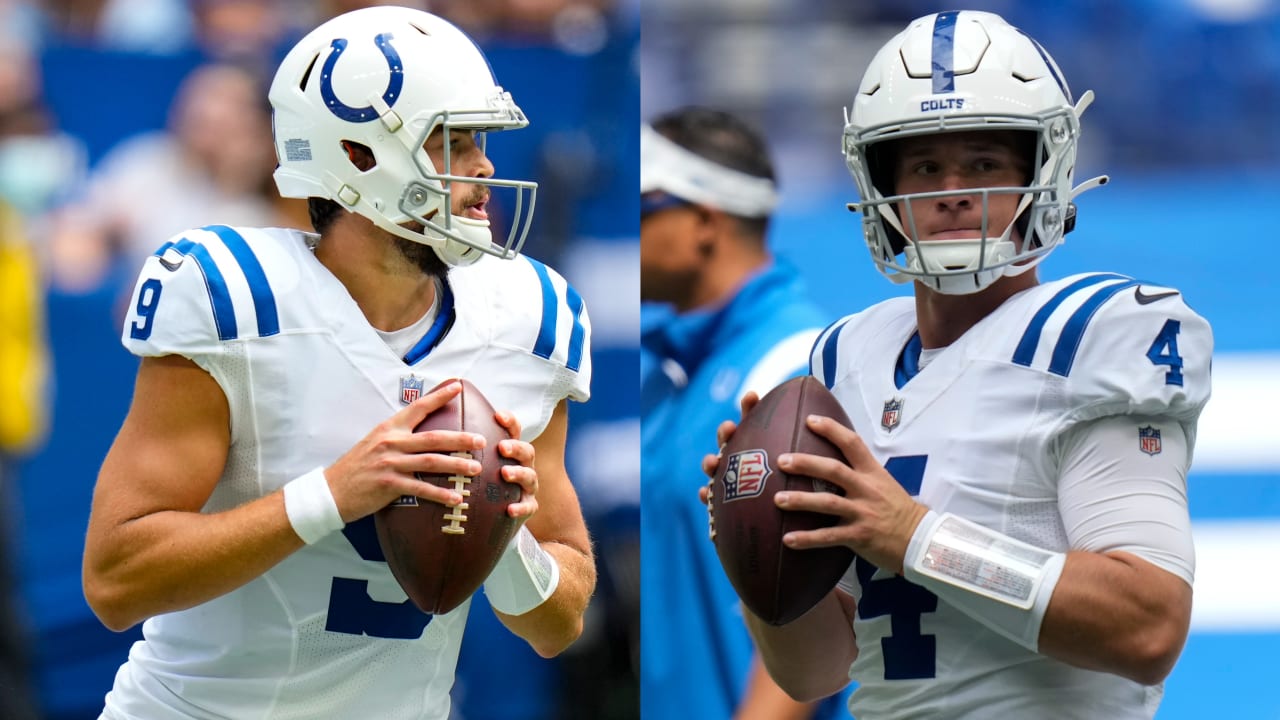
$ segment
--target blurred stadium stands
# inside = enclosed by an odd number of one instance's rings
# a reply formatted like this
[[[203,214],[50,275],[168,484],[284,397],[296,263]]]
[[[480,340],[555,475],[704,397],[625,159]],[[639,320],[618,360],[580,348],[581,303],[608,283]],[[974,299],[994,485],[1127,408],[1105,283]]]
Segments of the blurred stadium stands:
[[[536,221],[525,252],[558,267],[586,299],[595,330],[593,401],[571,408],[569,462],[601,560],[601,585],[583,639],[556,661],[542,661],[498,624],[482,601],[474,606],[456,688],[455,715],[462,720],[637,717],[636,662],[638,503],[637,373],[638,279],[635,262],[639,223],[636,206],[638,77],[635,61],[639,19],[633,1],[569,0],[536,4],[546,23],[518,33],[503,23],[526,19],[504,0],[400,3],[466,12],[467,27],[486,51],[497,76],[532,120],[528,130],[491,136],[489,151],[501,176],[537,179],[541,185]],[[54,376],[50,440],[18,466],[19,516],[2,518],[17,533],[20,597],[33,632],[36,683],[46,720],[96,719],[113,678],[140,630],[115,635],[102,627],[85,604],[80,587],[80,562],[91,494],[99,464],[127,408],[137,363],[119,344],[120,304],[133,285],[137,265],[110,245],[100,271],[48,289],[47,307]],[[37,53],[43,100],[54,126],[80,143],[89,173],[123,140],[165,128],[175,92],[190,70],[225,54],[210,43],[206,14],[237,6],[248,16],[282,19],[270,41],[252,46],[267,74],[298,31],[334,13],[367,3],[248,0],[106,0],[88,3],[0,1],[0,48],[13,43]],[[70,177],[28,217],[33,229],[48,229],[50,212],[79,199],[83,178]],[[472,672],[490,672],[497,664],[509,669],[513,684],[496,693],[467,684]],[[73,243],[70,250],[45,249],[50,277],[59,278],[59,263],[84,250]],[[161,14],[128,21],[119,12],[148,6]]]
[[[1196,460],[1187,484],[1199,558],[1191,638],[1167,685],[1159,720],[1280,717],[1280,700],[1270,677],[1280,639],[1280,579],[1267,567],[1280,547],[1280,447],[1271,414],[1280,402],[1280,322],[1272,311],[1280,246],[1271,240],[1275,200],[1280,193],[1280,4],[1272,0],[973,0],[960,7],[996,11],[1040,41],[1057,60],[1076,95],[1091,88],[1098,98],[1086,114],[1078,180],[1106,172],[1112,184],[1080,198],[1080,223],[1065,245],[1044,263],[1042,278],[1106,269],[1177,288],[1215,327],[1214,396],[1201,420]],[[910,0],[846,2],[759,0],[646,0],[642,26],[642,118],[691,102],[726,107],[750,116],[778,149],[783,203],[773,234],[776,250],[803,268],[814,297],[832,312],[845,314],[908,288],[891,285],[874,270],[862,240],[857,217],[844,208],[857,197],[838,150],[843,113],[874,50],[915,16],[955,8],[957,4]]]

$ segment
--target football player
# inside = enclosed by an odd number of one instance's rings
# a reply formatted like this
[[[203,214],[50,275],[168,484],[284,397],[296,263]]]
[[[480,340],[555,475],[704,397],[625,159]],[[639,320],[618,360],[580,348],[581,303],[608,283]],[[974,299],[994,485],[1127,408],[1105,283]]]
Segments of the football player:
[[[1212,338],[1207,322],[1188,308],[1178,291],[1116,274],[1092,273],[1041,283],[1035,268],[1075,224],[1074,196],[1106,179],[1072,185],[1082,114],[1093,95],[1073,96],[1059,68],[1039,43],[992,13],[961,11],[919,17],[872,59],[847,118],[842,146],[860,195],[862,230],[875,263],[892,281],[913,283],[915,297],[891,299],[835,322],[818,338],[810,370],[831,389],[851,418],[852,428],[814,417],[807,424],[842,448],[847,464],[798,453],[777,458],[781,469],[831,481],[846,494],[780,492],[775,502],[786,511],[817,511],[838,517],[833,528],[785,535],[786,546],[799,549],[845,544],[858,554],[842,581],[812,612],[780,628],[747,618],[767,666],[781,686],[796,697],[816,697],[856,680],[849,710],[858,718],[1152,718],[1189,630],[1194,559],[1185,485],[1199,415],[1209,397]],[[722,443],[735,426],[727,421],[718,432]],[[717,457],[708,455],[702,467],[711,474]]]
[[[316,233],[212,225],[181,234],[159,248],[142,269],[123,328],[123,344],[142,358],[133,404],[99,473],[86,542],[83,586],[91,607],[108,627],[119,630],[143,621],[144,640],[134,646],[106,700],[103,718],[445,718],[469,602],[447,614],[429,616],[414,608],[387,568],[370,515],[401,495],[456,506],[459,494],[415,479],[414,473],[476,474],[480,464],[463,455],[485,441],[472,433],[412,433],[419,421],[458,394],[458,383],[429,391],[450,376],[470,378],[494,406],[512,436],[495,449],[517,463],[503,472],[525,492],[510,512],[526,521],[485,584],[485,594],[505,624],[543,656],[557,655],[578,637],[596,576],[587,530],[563,464],[567,400],[586,401],[590,374],[589,323],[581,298],[556,272],[518,253],[533,209],[534,183],[494,179],[483,133],[524,127],[528,122],[469,37],[439,17],[407,8],[371,7],[333,18],[303,38],[283,59],[270,90],[281,195],[308,199]],[[508,192],[511,231],[495,241],[489,224],[490,192]]]
[[[667,311],[647,326],[642,336],[642,552],[641,565],[642,627],[641,684],[643,717],[658,720],[683,715],[700,718],[810,718],[843,711],[842,701],[825,702],[818,712],[785,696],[758,663],[739,611],[737,598],[719,565],[714,547],[705,542],[706,511],[692,493],[703,482],[695,461],[703,455],[719,422],[749,389],[764,392],[785,379],[806,372],[808,350],[829,318],[808,300],[795,267],[772,257],[766,242],[770,216],[778,198],[772,162],[763,138],[738,117],[710,108],[688,107],[661,115],[641,129],[641,298]]]

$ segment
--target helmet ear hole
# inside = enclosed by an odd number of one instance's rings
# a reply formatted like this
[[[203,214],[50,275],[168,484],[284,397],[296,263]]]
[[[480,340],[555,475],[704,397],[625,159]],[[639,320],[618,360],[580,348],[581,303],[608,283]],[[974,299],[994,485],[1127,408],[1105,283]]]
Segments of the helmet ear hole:
[[[365,145],[349,140],[342,140],[341,144],[346,154],[349,161],[355,168],[361,172],[367,172],[377,166],[376,159],[371,148]]]

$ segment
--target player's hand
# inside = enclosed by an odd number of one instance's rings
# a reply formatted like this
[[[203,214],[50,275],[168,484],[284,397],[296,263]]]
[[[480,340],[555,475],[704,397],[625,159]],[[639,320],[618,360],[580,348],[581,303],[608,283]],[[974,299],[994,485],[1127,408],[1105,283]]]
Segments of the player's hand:
[[[509,504],[508,513],[511,517],[528,519],[538,510],[538,503],[535,497],[538,489],[538,476],[534,468],[535,450],[531,443],[519,439],[521,432],[521,427],[517,419],[509,412],[500,411],[495,413],[495,418],[499,424],[507,430],[511,437],[498,442],[498,450],[501,455],[519,463],[519,465],[508,465],[501,468],[503,480],[519,484],[523,491],[520,502]]]
[[[482,470],[479,461],[464,457],[454,457],[452,453],[471,452],[485,447],[485,437],[475,433],[435,430],[415,434],[414,428],[431,413],[443,407],[461,392],[462,384],[454,382],[426,394],[372,429],[367,435],[324,472],[343,522],[350,522],[375,512],[403,495],[451,506],[460,504],[464,498],[455,491],[415,479],[415,473],[475,476]]]
[[[737,428],[737,422],[730,420],[725,420],[717,427],[717,445],[719,449],[717,453],[705,455],[701,463],[702,470],[708,477],[708,484],[699,489],[699,499],[707,505],[710,491],[710,485],[714,478],[722,456],[723,449]],[[745,416],[759,401],[759,395],[753,391],[748,391],[741,400],[740,407],[740,418]]]
[[[837,516],[841,520],[831,528],[786,533],[782,539],[789,548],[798,549],[846,545],[877,567],[901,573],[908,544],[917,526],[928,510],[915,500],[874,457],[859,436],[852,430],[827,417],[811,416],[806,423],[812,431],[828,439],[841,450],[848,464],[811,454],[791,453],[780,455],[777,462],[783,471],[823,479],[844,489],[845,496],[822,492],[782,492],[775,495],[775,502],[781,509],[811,511]]]

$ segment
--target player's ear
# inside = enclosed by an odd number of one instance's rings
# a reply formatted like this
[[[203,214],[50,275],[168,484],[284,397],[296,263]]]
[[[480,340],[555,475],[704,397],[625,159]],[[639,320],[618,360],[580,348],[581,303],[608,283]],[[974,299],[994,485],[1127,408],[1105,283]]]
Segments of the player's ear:
[[[696,214],[695,237],[699,253],[703,258],[708,258],[714,255],[716,246],[730,230],[731,217],[719,209],[701,205],[693,205],[692,208]]]

